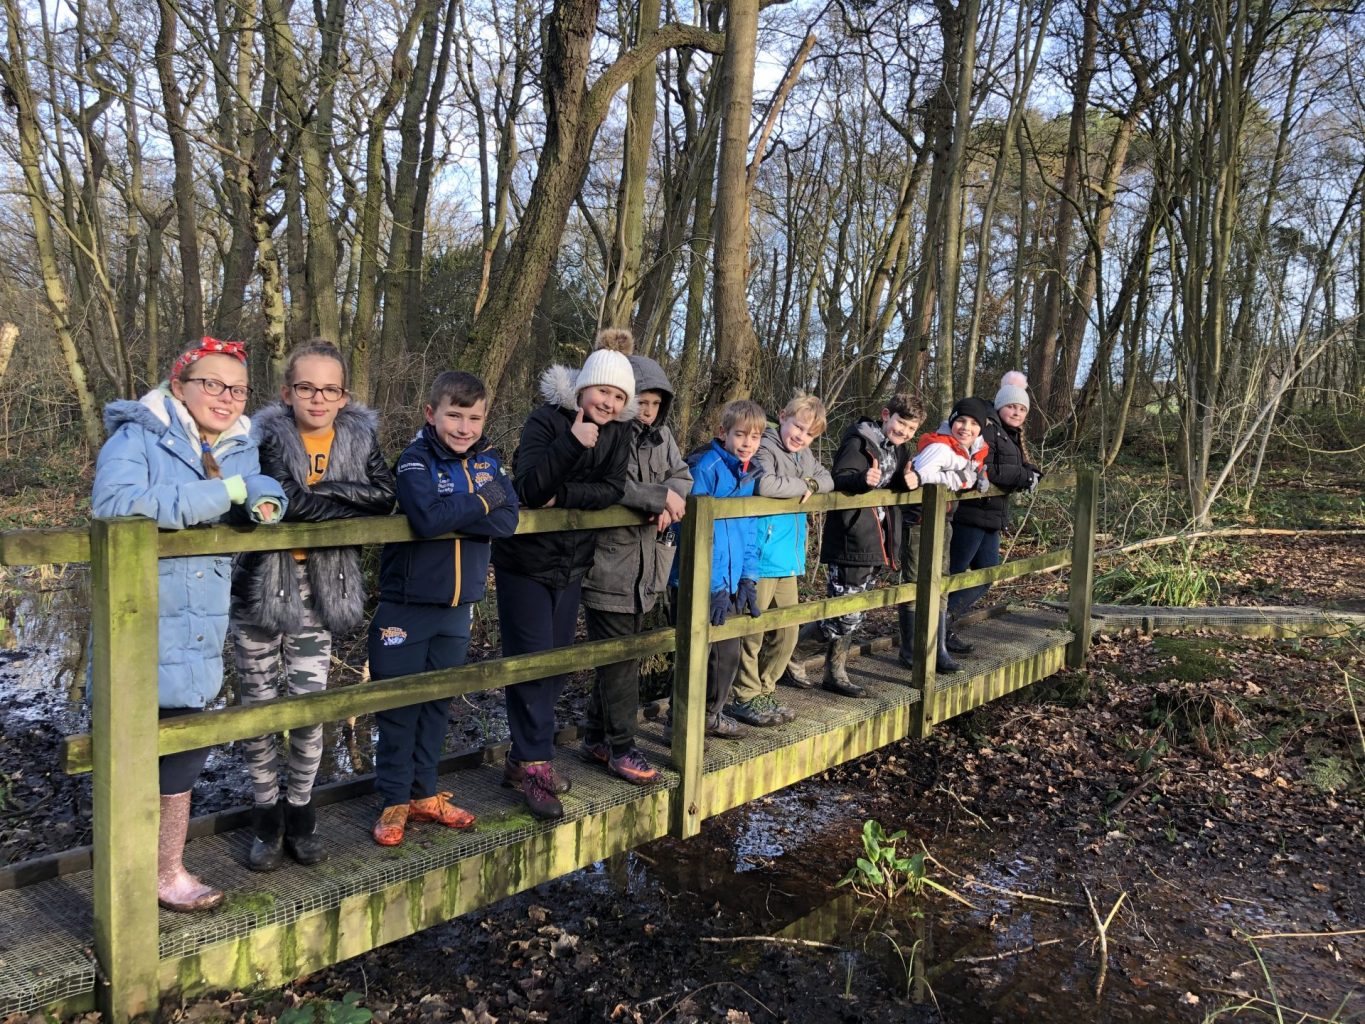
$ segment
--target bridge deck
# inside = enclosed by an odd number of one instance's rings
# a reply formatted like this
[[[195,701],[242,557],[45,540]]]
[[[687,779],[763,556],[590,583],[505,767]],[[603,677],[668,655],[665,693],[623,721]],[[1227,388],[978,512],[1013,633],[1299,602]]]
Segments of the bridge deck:
[[[376,809],[371,795],[320,807],[319,828],[330,840],[330,859],[310,870],[292,864],[270,874],[254,874],[244,866],[250,837],[244,829],[191,841],[186,858],[191,869],[230,894],[220,910],[202,915],[160,914],[160,949],[163,987],[188,994],[208,989],[276,984],[417,931],[668,833],[679,776],[670,768],[650,787],[635,787],[610,777],[565,749],[555,764],[573,781],[563,822],[543,823],[529,817],[515,794],[500,786],[501,767],[487,765],[443,775],[441,785],[481,818],[478,828],[461,834],[429,825],[412,826],[405,844],[392,850],[375,847],[368,834]],[[920,694],[906,685],[908,674],[888,651],[850,661],[850,675],[868,687],[870,699],[850,700],[819,691],[784,690],[781,697],[800,713],[792,724],[751,732],[742,741],[707,741],[703,815],[716,814],[907,736]],[[90,870],[0,892],[0,1017],[56,1005],[70,1011],[92,1006],[95,983]],[[968,672],[939,680],[937,722],[1046,677],[1061,666],[1069,636],[1063,617],[1050,611],[1024,609],[969,629],[978,651],[965,661]],[[670,765],[659,721],[643,724],[640,744],[655,764]]]

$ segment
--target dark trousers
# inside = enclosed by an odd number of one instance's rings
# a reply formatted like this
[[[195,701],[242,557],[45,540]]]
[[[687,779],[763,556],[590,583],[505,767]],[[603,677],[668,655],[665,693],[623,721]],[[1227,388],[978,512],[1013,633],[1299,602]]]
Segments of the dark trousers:
[[[1000,548],[1000,530],[988,530],[975,526],[956,524],[952,531],[949,548],[949,570],[951,574],[995,566],[1001,563]],[[948,609],[950,615],[956,617],[964,612],[988,591],[990,584],[982,584],[949,594]]]
[[[707,715],[712,717],[719,715],[729,700],[741,663],[743,637],[738,637],[727,640],[712,642],[708,653],[707,689]],[[736,613],[732,606],[732,615]]]
[[[465,665],[470,635],[472,605],[446,606],[381,602],[377,609],[369,632],[368,643],[371,677],[377,680]],[[376,713],[378,740],[375,758],[376,786],[384,808],[436,795],[438,765],[448,726],[450,700],[443,698]]]
[[[743,650],[743,636],[727,640],[714,641],[709,645],[707,667],[706,690],[707,716],[718,716],[728,702],[740,668]],[[672,625],[677,626],[676,616],[678,609],[678,588],[670,587],[667,592],[669,603],[669,620]],[[732,597],[729,610],[730,617],[739,614]]]
[[[163,756],[158,758],[159,790],[161,795],[179,794],[191,790],[204,767],[211,748],[206,747]],[[160,708],[158,712],[159,720],[201,712],[202,708]]]
[[[530,578],[494,567],[503,657],[571,646],[573,642],[581,593],[581,579],[562,589],[554,589]],[[504,691],[511,744],[510,757],[521,762],[549,761],[553,756],[553,740],[555,728],[555,708],[565,677],[560,674],[507,687]]]
[[[590,743],[606,742],[616,756],[626,753],[634,744],[639,702],[639,659],[634,659],[597,667],[595,684],[589,696],[586,715],[585,740]],[[605,611],[585,606],[584,611],[588,639],[592,641],[635,635],[643,631],[643,614]]]

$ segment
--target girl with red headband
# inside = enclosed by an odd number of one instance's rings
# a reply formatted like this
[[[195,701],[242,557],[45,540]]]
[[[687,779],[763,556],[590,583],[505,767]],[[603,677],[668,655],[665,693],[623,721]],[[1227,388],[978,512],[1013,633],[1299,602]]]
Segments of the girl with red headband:
[[[92,514],[97,517],[145,516],[165,530],[221,521],[267,523],[278,521],[287,503],[279,483],[260,472],[257,446],[243,411],[250,394],[244,345],[206,337],[175,360],[169,380],[136,401],[116,401],[106,407],[104,418],[109,437],[99,453],[92,496]],[[231,559],[228,555],[203,555],[161,560],[159,571],[158,640],[158,700],[161,718],[200,711],[219,694],[223,678],[222,650],[228,621]],[[205,910],[222,902],[223,893],[186,871],[182,860],[190,812],[191,790],[207,759],[207,748],[159,758],[160,816],[158,856],[158,900],[163,907],[177,911]]]

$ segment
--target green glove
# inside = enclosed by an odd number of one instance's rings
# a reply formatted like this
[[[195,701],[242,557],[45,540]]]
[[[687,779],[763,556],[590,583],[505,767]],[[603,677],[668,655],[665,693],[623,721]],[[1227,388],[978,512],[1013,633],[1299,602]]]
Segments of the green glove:
[[[248,494],[246,483],[241,475],[234,475],[223,480],[232,504],[243,504],[247,500]]]

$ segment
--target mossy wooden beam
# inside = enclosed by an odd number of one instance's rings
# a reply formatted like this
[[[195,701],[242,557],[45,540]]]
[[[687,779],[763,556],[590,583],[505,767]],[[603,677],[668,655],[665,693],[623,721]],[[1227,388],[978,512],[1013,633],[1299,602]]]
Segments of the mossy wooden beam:
[[[140,518],[96,521],[91,528],[93,649],[92,654],[92,728],[102,740],[93,750],[93,887],[95,955],[108,982],[97,991],[104,1019],[119,1024],[156,1009],[160,995],[157,976],[157,864],[159,804],[157,765],[158,647],[156,641],[158,612],[158,583],[155,521]]]
[[[1078,669],[1084,666],[1091,642],[1090,620],[1093,602],[1096,518],[1099,476],[1093,469],[1078,472],[1073,516],[1072,563],[1069,585],[1069,623],[1074,635],[1067,662],[1070,667]]]
[[[479,662],[452,669],[434,671],[319,692],[289,696],[267,704],[234,707],[165,719],[160,724],[159,753],[166,754],[224,744],[232,741],[427,701],[452,697],[639,657],[648,657],[674,649],[674,629],[664,628],[637,635],[578,644],[572,647]],[[65,743],[65,770],[73,774],[91,770],[90,735],[67,736]]]
[[[923,695],[916,709],[913,735],[918,738],[927,737],[938,718],[935,705],[936,659],[943,561],[946,543],[946,519],[947,489],[940,486],[931,485],[926,488],[919,535],[918,567],[916,585],[914,640],[916,656],[911,673],[912,684]]]
[[[703,805],[705,818],[713,816],[781,789],[843,763],[905,738],[913,729],[915,702],[896,705],[876,716],[834,728],[734,765],[707,772],[703,778]]]
[[[1025,687],[1058,671],[1064,666],[1070,641],[1063,641],[1044,650],[981,675],[963,681],[940,686],[936,695],[936,721],[943,722]]]
[[[701,785],[705,720],[707,713],[707,670],[712,637],[709,612],[716,498],[695,496],[689,497],[682,525],[679,560],[676,650],[670,714],[673,726],[671,758],[681,777],[673,807],[672,833],[682,839],[698,834],[702,819]]]
[[[306,912],[284,923],[265,923],[244,935],[206,947],[186,956],[164,958],[160,964],[160,980],[165,991],[187,999],[208,992],[275,986],[487,906],[499,900],[668,834],[670,791],[653,790],[632,801],[563,824],[551,830],[530,829],[524,838],[367,892],[341,899],[337,904]]]
[[[1058,550],[1002,563],[996,566],[945,576],[942,581],[941,591],[943,595],[981,585],[990,584],[1034,573],[1055,570],[1070,565],[1073,556],[1071,550]]]

